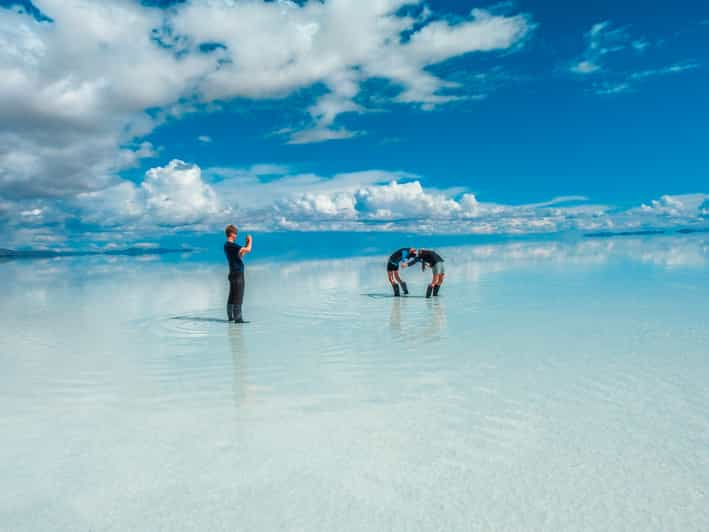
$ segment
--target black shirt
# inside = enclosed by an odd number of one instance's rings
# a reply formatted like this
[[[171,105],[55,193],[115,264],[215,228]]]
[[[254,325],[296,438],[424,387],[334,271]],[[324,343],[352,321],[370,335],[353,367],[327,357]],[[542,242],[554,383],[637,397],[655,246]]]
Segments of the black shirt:
[[[420,261],[425,263],[431,267],[440,262],[444,262],[443,258],[434,251],[422,249],[417,254],[415,258],[408,262],[408,267]]]
[[[230,273],[243,272],[244,270],[244,264],[240,255],[241,246],[233,242],[227,241],[224,245],[224,250],[227,260],[229,264],[229,269]]]
[[[406,260],[409,255],[409,248],[401,248],[393,253],[389,258],[389,263],[393,265],[398,265],[402,261]]]

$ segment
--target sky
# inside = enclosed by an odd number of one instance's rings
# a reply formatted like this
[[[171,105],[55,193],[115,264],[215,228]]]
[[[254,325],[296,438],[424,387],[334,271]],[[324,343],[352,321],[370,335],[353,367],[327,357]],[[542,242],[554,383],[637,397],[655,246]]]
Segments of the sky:
[[[496,3],[461,0],[335,0],[313,1],[209,0],[161,1],[0,0],[0,247],[74,248],[115,246],[154,241],[167,235],[186,243],[203,234],[219,232],[227,222],[258,232],[411,232],[425,234],[506,235],[706,226],[709,215],[709,3],[700,0],[672,2],[525,0]]]

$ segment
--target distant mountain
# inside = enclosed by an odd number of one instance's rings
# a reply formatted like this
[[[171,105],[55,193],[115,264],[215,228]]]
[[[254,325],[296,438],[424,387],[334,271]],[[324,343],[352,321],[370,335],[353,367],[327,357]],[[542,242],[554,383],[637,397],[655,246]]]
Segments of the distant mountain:
[[[661,230],[640,230],[636,231],[607,232],[598,232],[588,233],[584,234],[585,237],[596,238],[604,238],[620,236],[631,236],[652,235],[663,234],[667,231]]]
[[[33,250],[20,250],[0,249],[0,259],[6,260],[13,259],[34,259],[77,256],[94,256],[98,255],[121,256],[136,256],[159,255],[177,253],[192,253],[193,249],[183,248],[174,249],[170,248],[156,248],[131,247],[127,248],[89,251]]]
[[[709,227],[705,227],[703,228],[687,228],[678,230],[679,233],[687,234],[692,233],[702,233],[709,232]]]
[[[639,230],[635,231],[605,232],[596,232],[584,234],[584,237],[593,238],[606,238],[622,236],[634,236],[655,235],[668,233],[669,231],[665,230],[661,230]],[[684,228],[676,230],[677,233],[685,234],[709,232],[709,228],[704,227],[702,228]]]

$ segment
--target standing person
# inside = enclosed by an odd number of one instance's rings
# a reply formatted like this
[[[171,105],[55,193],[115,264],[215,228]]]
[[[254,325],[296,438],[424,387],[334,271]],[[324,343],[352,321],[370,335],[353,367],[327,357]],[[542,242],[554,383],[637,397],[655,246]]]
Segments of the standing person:
[[[235,226],[230,224],[225,228],[225,232],[227,240],[224,245],[224,250],[229,266],[229,273],[228,278],[230,287],[227,305],[227,310],[228,320],[237,323],[244,323],[242,312],[243,297],[245,288],[244,264],[243,257],[252,250],[252,237],[247,234],[245,246],[241,246],[235,243],[238,231]]]
[[[408,289],[406,283],[400,279],[399,268],[400,263],[404,262],[404,267],[406,267],[405,261],[414,255],[414,248],[401,248],[393,253],[389,258],[387,264],[387,271],[388,279],[392,286],[395,296],[400,296],[400,285],[404,294],[408,295]]]
[[[442,257],[433,250],[419,249],[415,251],[415,257],[405,265],[410,266],[418,262],[422,262],[422,268],[425,272],[427,266],[431,268],[433,273],[432,281],[427,288],[426,293],[426,298],[439,295],[439,291],[445,276],[444,261]]]

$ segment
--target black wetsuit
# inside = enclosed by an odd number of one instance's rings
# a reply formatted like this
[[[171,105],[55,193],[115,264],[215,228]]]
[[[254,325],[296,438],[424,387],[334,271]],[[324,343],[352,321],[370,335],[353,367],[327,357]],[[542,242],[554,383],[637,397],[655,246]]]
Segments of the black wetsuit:
[[[407,266],[411,266],[417,262],[422,262],[426,264],[432,268],[435,265],[440,262],[444,262],[443,258],[435,252],[431,250],[421,249],[414,258],[407,263]]]
[[[389,258],[387,264],[387,271],[398,271],[400,262],[404,261],[408,258],[409,254],[409,248],[401,248],[393,253]]]
[[[241,305],[243,302],[244,291],[245,287],[244,264],[240,255],[241,246],[233,242],[227,241],[224,245],[224,251],[229,264],[229,272],[228,279],[230,284],[230,288],[228,300],[228,305]]]

